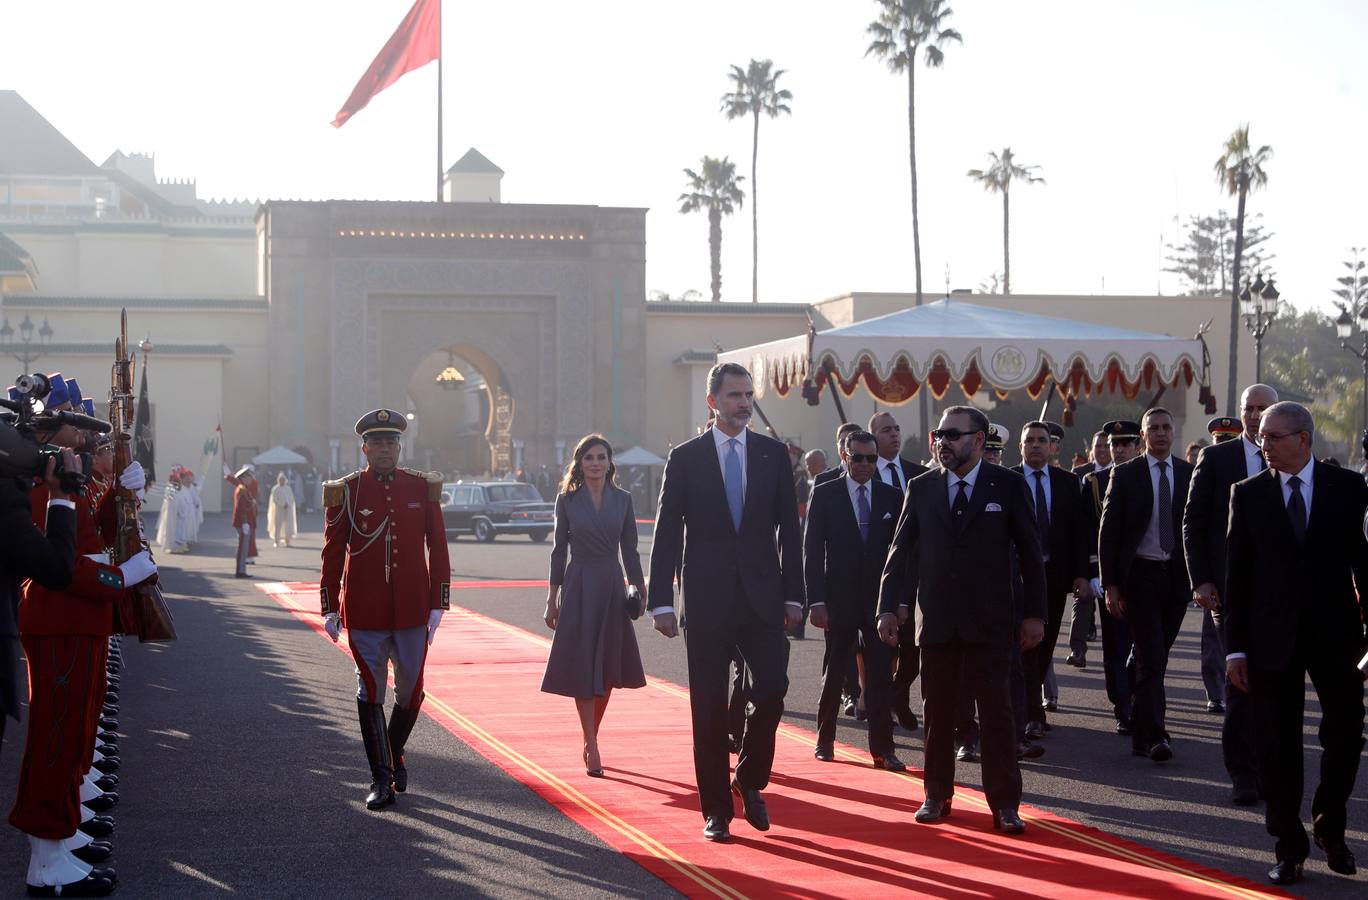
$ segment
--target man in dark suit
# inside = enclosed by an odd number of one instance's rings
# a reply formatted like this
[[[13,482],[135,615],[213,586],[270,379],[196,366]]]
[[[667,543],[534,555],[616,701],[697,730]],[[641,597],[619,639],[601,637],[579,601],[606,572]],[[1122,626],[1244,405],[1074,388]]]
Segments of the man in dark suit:
[[[1109,436],[1104,428],[1093,435],[1089,461],[1072,469],[1073,473],[1081,478],[1095,471],[1108,468],[1112,463],[1109,445]]]
[[[916,638],[922,652],[926,728],[925,801],[914,817],[921,823],[936,822],[950,813],[954,787],[954,732],[961,679],[967,679],[979,713],[984,790],[998,830],[1017,835],[1025,830],[1018,813],[1022,788],[1009,686],[1010,643],[1019,639],[1024,650],[1040,643],[1045,619],[1044,570],[1030,498],[1022,475],[982,461],[982,448],[990,424],[982,412],[970,406],[947,407],[934,434],[941,469],[917,477],[909,486],[880,589],[878,633],[890,646],[896,641],[899,622],[908,620],[915,603]],[[1019,561],[1024,618],[1018,630],[1013,607],[1014,559]]]
[[[1139,423],[1127,420],[1116,420],[1105,423],[1103,430],[1107,432],[1110,464],[1085,476],[1082,485],[1085,526],[1090,536],[1089,576],[1094,595],[1100,597],[1102,593],[1099,574],[1097,547],[1103,503],[1114,466],[1118,466],[1136,457],[1141,451],[1141,428]],[[1131,735],[1131,708],[1134,674],[1130,660],[1132,645],[1129,627],[1124,618],[1112,615],[1102,603],[1099,610],[1105,687],[1108,698],[1113,706],[1116,734]],[[1071,648],[1080,653],[1086,649],[1086,639],[1076,628],[1070,635]]]
[[[1114,616],[1124,616],[1130,629],[1136,670],[1132,706],[1132,753],[1148,756],[1158,764],[1173,757],[1169,737],[1165,727],[1165,680],[1169,651],[1180,629],[1191,594],[1181,542],[1183,510],[1193,466],[1171,454],[1174,435],[1173,414],[1160,406],[1147,410],[1141,422],[1146,453],[1114,469],[1104,500],[1099,539],[1099,568],[1108,611]]]
[[[1247,694],[1227,689],[1224,676],[1225,656],[1224,643],[1220,638],[1221,590],[1226,580],[1226,541],[1231,487],[1262,472],[1267,466],[1256,440],[1262,413],[1278,401],[1277,391],[1267,385],[1255,384],[1245,389],[1241,397],[1241,421],[1244,433],[1239,438],[1210,446],[1202,450],[1195,468],[1183,520],[1183,543],[1194,600],[1203,607],[1202,662],[1204,681],[1213,680],[1218,683],[1207,686],[1209,699],[1214,688],[1224,714],[1222,745],[1225,766],[1232,782],[1232,801],[1238,805],[1254,805],[1259,798],[1251,738],[1251,724]],[[1218,667],[1216,674],[1208,671],[1214,666]]]
[[[1023,663],[1027,696],[1025,737],[1036,741],[1044,736],[1046,721],[1044,708],[1033,700],[1041,695],[1047,671],[1058,639],[1067,598],[1072,595],[1091,596],[1091,588],[1087,575],[1089,541],[1084,525],[1079,481],[1078,477],[1050,463],[1050,432],[1045,422],[1034,421],[1026,424],[1021,432],[1020,447],[1023,464],[1012,469],[1023,474],[1033,501],[1033,514],[1045,563],[1047,598],[1047,615],[1044,637],[1039,645],[1024,655]]]
[[[874,436],[862,431],[851,434],[841,457],[848,475],[815,488],[804,533],[804,566],[809,614],[814,627],[825,629],[826,650],[817,719],[818,735],[814,756],[821,761],[832,761],[839,699],[846,670],[858,646],[864,654],[865,683],[864,696],[868,722],[870,751],[876,767],[902,772],[906,767],[894,753],[891,706],[892,674],[890,649],[879,640],[873,624],[880,579],[903,501],[899,491],[872,478],[878,456]]]
[[[841,477],[845,474],[844,467],[839,462],[841,453],[844,449],[845,440],[852,433],[862,430],[858,423],[844,422],[836,429],[836,447],[838,464],[827,469],[814,477],[812,486],[815,487],[828,481]]]
[[[844,422],[836,429],[836,464],[815,476],[812,483],[813,488],[845,475],[845,468],[842,460],[846,441],[851,434],[863,430],[858,423]],[[857,707],[861,692],[856,659],[851,659],[846,670],[842,702],[842,708],[847,716],[860,716]]]
[[[682,561],[682,588],[688,604],[686,637],[696,776],[707,840],[729,841],[729,824],[734,812],[731,790],[742,796],[747,821],[761,832],[769,827],[768,811],[760,791],[767,786],[773,760],[775,733],[783,711],[789,650],[784,630],[801,620],[803,607],[802,544],[792,475],[785,444],[746,429],[753,411],[753,386],[749,372],[737,364],[718,364],[709,372],[707,402],[716,415],[713,428],[671,450],[662,481],[650,568],[649,607],[658,631],[670,638],[678,634],[672,583]],[[727,672],[734,650],[739,651],[749,675],[751,705],[733,780],[728,785]]]
[[[1257,435],[1269,469],[1232,488],[1223,610],[1229,684],[1249,694],[1260,780],[1266,799],[1265,823],[1275,843],[1276,865],[1268,874],[1276,885],[1297,881],[1310,846],[1300,816],[1303,781],[1303,724],[1306,676],[1310,676],[1320,703],[1321,778],[1312,803],[1313,834],[1333,872],[1354,875],[1355,861],[1344,840],[1347,802],[1352,793],[1364,744],[1364,682],[1356,663],[1364,643],[1361,594],[1368,583],[1368,547],[1363,528],[1368,488],[1359,474],[1316,462],[1312,456],[1314,424],[1310,413],[1298,403],[1280,402],[1264,411]]]
[[[875,413],[869,420],[869,431],[877,438],[879,459],[877,463],[875,478],[903,492],[912,479],[927,471],[927,467],[901,458],[901,428],[890,412]],[[899,724],[907,731],[918,729],[919,722],[910,705],[911,688],[920,671],[920,652],[915,642],[914,625],[905,623],[899,632],[896,670],[893,683],[893,710]]]

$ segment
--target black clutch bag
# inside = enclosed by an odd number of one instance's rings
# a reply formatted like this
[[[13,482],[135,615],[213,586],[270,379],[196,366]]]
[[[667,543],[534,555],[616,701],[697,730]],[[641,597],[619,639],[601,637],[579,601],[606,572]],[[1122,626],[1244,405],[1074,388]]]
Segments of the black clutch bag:
[[[640,592],[635,585],[629,585],[626,592],[626,612],[629,619],[633,621],[639,619],[642,613],[642,604]]]

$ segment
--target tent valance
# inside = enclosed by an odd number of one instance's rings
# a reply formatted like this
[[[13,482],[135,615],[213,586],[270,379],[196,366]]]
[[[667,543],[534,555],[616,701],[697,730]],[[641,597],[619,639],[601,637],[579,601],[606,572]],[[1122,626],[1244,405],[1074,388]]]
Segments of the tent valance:
[[[958,300],[947,299],[844,326],[721,353],[718,362],[737,362],[752,371],[758,398],[772,390],[782,398],[799,383],[812,401],[831,382],[848,398],[862,386],[883,404],[900,405],[911,400],[924,384],[938,400],[956,383],[967,398],[986,388],[1005,398],[1008,391],[1024,389],[1033,400],[1052,384],[1063,396],[1085,396],[1100,391],[1117,391],[1133,399],[1141,389],[1205,380],[1205,348],[1200,338],[1187,339],[976,305]]]

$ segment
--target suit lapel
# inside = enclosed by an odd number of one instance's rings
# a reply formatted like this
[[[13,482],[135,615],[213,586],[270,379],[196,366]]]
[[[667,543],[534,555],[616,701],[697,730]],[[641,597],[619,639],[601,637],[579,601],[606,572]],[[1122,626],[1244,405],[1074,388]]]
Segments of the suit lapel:
[[[745,490],[743,501],[742,527],[753,509],[759,493],[758,484],[763,467],[767,464],[768,452],[759,445],[753,433],[747,436],[746,455],[746,467]]]
[[[985,507],[988,501],[988,495],[990,491],[995,492],[996,478],[989,470],[987,464],[980,464],[978,475],[973,487],[969,501],[969,508],[962,527],[962,531],[966,530],[972,522]]]
[[[1319,464],[1313,463],[1312,479],[1313,483],[1311,498],[1310,513],[1306,535],[1308,543],[1312,538],[1314,531],[1318,529],[1318,524],[1327,519],[1330,515],[1329,507],[1333,502],[1331,490],[1333,486],[1328,484],[1329,479],[1321,477],[1325,474]]]
[[[951,525],[951,519],[948,487],[949,483],[949,473],[943,467],[937,469],[937,473],[934,479],[934,489],[937,493],[932,505],[945,525]],[[912,512],[915,516],[915,507]]]
[[[838,504],[837,516],[840,533],[852,533],[856,535],[856,542],[860,543],[858,537],[858,520],[855,514],[854,509],[850,501],[849,488],[850,480],[848,475],[837,480],[845,491],[844,502]],[[872,508],[872,489],[871,492],[871,510]]]
[[[1257,478],[1272,527],[1276,533],[1276,544],[1286,547],[1298,547],[1283,497],[1281,481],[1276,471],[1270,468],[1263,471]],[[1313,494],[1312,512],[1314,517],[1316,498]]]

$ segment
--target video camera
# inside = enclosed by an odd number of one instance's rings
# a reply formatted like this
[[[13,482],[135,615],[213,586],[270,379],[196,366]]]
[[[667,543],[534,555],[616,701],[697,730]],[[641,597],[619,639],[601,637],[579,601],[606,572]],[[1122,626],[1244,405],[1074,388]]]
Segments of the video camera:
[[[84,452],[77,453],[78,471],[68,470],[63,463],[61,448],[39,441],[39,435],[52,435],[67,425],[93,435],[110,432],[111,427],[109,423],[91,416],[65,410],[41,410],[37,407],[51,393],[52,385],[48,377],[39,373],[20,375],[6,398],[0,398],[0,461],[0,477],[9,477],[27,482],[45,475],[49,459],[57,460],[54,472],[64,492],[75,493],[88,481],[92,462],[91,454]]]

